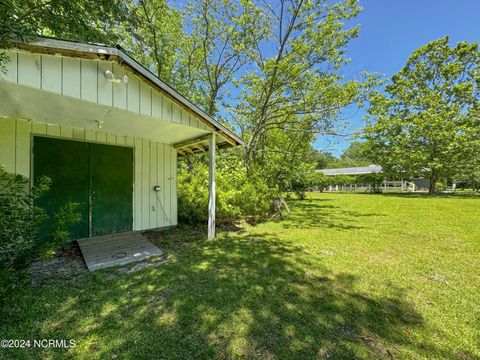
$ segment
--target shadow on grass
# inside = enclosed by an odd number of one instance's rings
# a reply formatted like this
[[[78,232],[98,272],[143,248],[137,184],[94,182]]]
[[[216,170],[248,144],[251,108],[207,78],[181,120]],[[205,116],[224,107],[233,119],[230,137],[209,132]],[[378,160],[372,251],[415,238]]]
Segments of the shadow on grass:
[[[162,358],[181,359],[242,358],[283,359],[332,358],[394,358],[400,350],[416,352],[429,358],[452,357],[449,353],[430,344],[415,343],[410,333],[424,326],[423,319],[404,298],[402,289],[393,289],[390,296],[372,296],[356,289],[357,278],[349,273],[333,274],[319,261],[303,255],[305,250],[295,243],[280,241],[273,234],[264,233],[254,237],[231,233],[223,233],[213,242],[173,231],[161,234],[150,234],[150,238],[164,249],[172,260],[164,267],[146,270],[112,280],[103,272],[94,273],[81,284],[67,284],[63,286],[28,289],[11,304],[13,316],[5,323],[4,336],[56,339],[76,339],[77,346],[70,355],[97,358]],[[66,349],[40,349],[11,350],[11,354],[32,355],[37,358],[64,355]]]
[[[302,228],[306,229],[315,228],[331,228],[339,230],[352,230],[365,228],[367,223],[365,218],[386,216],[386,214],[361,212],[350,210],[343,207],[333,205],[328,203],[331,199],[308,199],[304,200],[290,200],[291,210],[284,219],[278,218],[273,221],[281,223],[284,228]]]

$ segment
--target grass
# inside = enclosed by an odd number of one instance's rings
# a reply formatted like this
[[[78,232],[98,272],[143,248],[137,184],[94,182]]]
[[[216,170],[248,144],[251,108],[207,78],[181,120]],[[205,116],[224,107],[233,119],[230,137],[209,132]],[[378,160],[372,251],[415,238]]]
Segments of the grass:
[[[305,201],[289,201],[292,212],[284,219],[278,219],[232,232],[222,232],[215,241],[207,241],[195,231],[170,231],[155,237],[155,241],[170,255],[171,261],[166,265],[111,279],[106,271],[89,274],[80,282],[62,281],[33,288],[25,285],[13,290],[1,312],[0,338],[23,339],[76,339],[76,347],[68,349],[0,349],[0,357],[9,358],[151,358],[235,358],[290,359],[323,358],[480,359],[480,197],[458,196],[429,197],[425,196],[350,194],[315,194]]]

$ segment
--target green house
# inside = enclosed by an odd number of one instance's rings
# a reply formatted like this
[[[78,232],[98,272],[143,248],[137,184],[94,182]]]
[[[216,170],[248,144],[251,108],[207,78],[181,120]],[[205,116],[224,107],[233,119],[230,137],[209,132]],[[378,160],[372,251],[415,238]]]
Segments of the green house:
[[[236,146],[243,143],[241,139],[158,78],[118,47],[72,42],[48,38],[37,38],[32,40],[17,42],[15,48],[6,50],[8,55],[7,72],[0,75],[0,163],[7,171],[25,176],[33,180],[42,175],[50,177],[52,181],[51,189],[41,204],[49,211],[53,211],[66,201],[81,203],[82,220],[72,231],[76,239],[127,231],[169,227],[177,224],[177,194],[176,171],[178,157],[205,151],[210,153],[209,237],[214,237],[215,213],[215,152],[217,148]]]

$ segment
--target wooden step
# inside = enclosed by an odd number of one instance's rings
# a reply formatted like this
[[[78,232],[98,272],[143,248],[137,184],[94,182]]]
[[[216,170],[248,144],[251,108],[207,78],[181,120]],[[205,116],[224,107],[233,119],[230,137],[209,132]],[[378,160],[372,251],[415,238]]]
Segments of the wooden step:
[[[163,252],[156,246],[149,242],[139,231],[130,231],[121,233],[105,235],[89,238],[85,238],[77,240],[88,269],[91,271],[109,267],[122,265],[146,259],[152,256],[162,256]]]

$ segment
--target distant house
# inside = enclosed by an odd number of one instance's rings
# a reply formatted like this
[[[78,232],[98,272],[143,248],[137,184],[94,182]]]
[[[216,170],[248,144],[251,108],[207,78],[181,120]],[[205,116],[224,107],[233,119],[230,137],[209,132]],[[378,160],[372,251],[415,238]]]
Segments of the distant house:
[[[368,165],[370,166],[362,167],[341,168],[329,169],[324,169],[316,170],[316,172],[322,173],[327,176],[343,175],[347,175],[351,176],[376,173],[381,173],[383,170],[380,165]]]
[[[372,165],[361,167],[342,168],[326,169],[319,169],[314,171],[323,174],[327,176],[336,176],[340,175],[349,176],[356,176],[368,174],[374,174],[383,173],[383,168],[379,165]],[[410,188],[416,190],[424,191],[428,190],[429,186],[429,180],[423,177],[419,176],[420,177],[409,177],[402,179],[385,179],[383,186],[386,188],[403,190],[409,188],[404,184],[414,184]],[[424,171],[428,171],[428,169],[424,169]],[[398,184],[400,186],[395,186]]]

